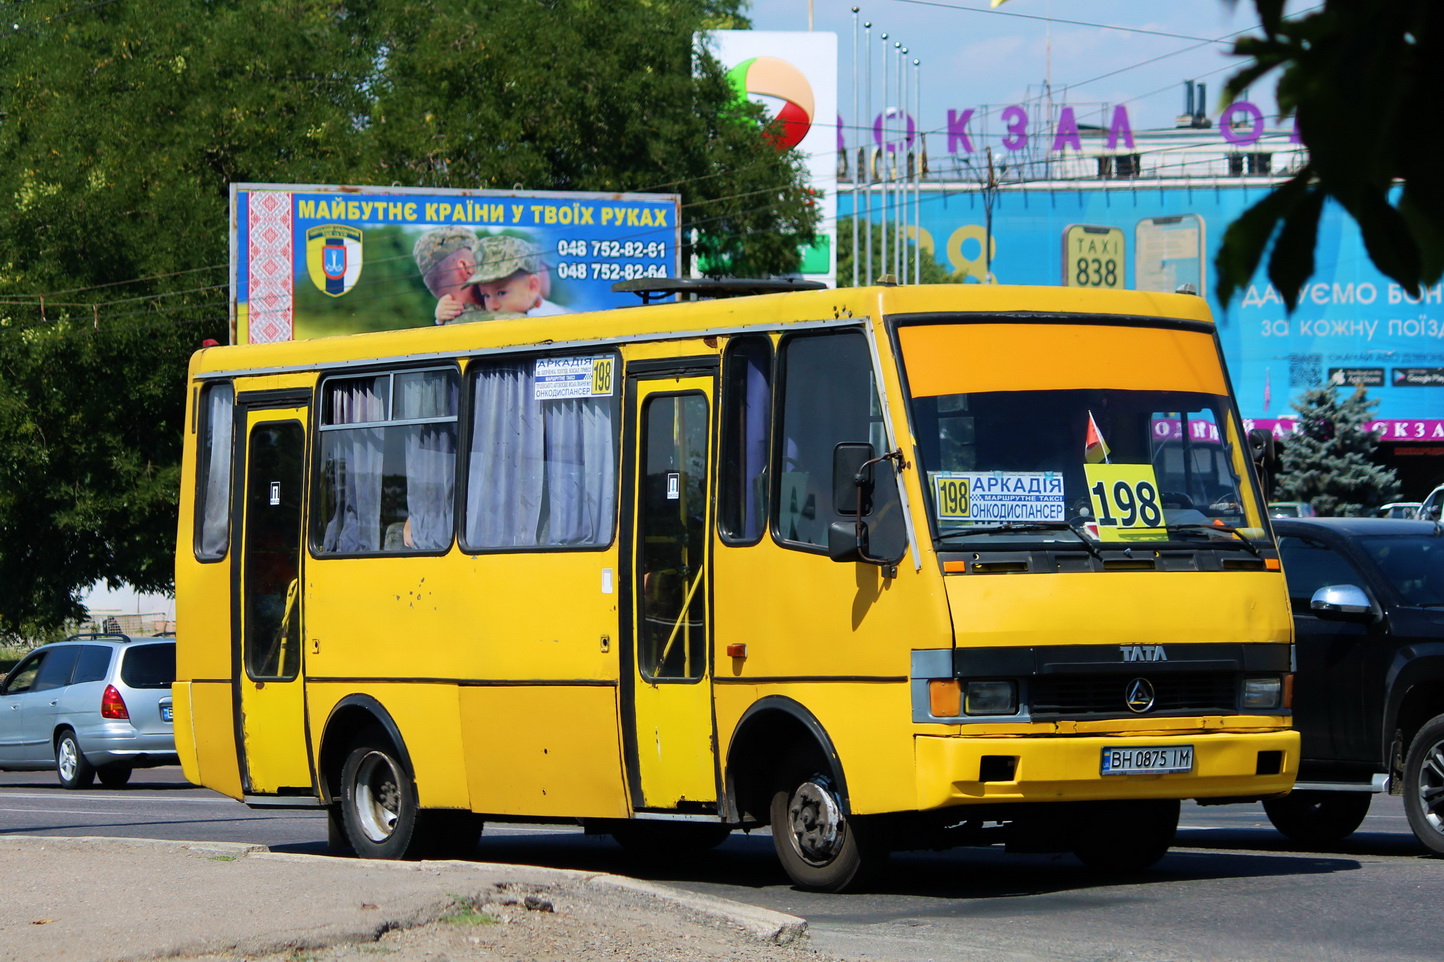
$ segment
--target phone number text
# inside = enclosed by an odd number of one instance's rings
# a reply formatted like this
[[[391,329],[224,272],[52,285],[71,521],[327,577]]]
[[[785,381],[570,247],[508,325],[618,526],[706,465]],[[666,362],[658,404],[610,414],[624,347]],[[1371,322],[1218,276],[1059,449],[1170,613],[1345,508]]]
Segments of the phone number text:
[[[589,279],[610,281],[629,280],[641,278],[660,278],[669,276],[667,265],[660,264],[573,262],[563,261],[557,265],[556,271],[560,277],[581,280]]]
[[[581,257],[622,259],[637,258],[661,258],[667,255],[667,243],[660,241],[637,241],[562,239],[557,242],[557,254],[563,257]]]

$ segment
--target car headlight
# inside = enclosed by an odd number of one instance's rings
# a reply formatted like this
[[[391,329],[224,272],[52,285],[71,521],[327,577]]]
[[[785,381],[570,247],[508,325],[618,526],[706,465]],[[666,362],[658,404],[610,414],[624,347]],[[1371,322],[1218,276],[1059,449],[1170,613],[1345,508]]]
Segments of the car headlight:
[[[1280,707],[1282,694],[1282,679],[1277,676],[1245,678],[1243,682],[1242,699],[1241,704],[1243,709],[1275,709]]]

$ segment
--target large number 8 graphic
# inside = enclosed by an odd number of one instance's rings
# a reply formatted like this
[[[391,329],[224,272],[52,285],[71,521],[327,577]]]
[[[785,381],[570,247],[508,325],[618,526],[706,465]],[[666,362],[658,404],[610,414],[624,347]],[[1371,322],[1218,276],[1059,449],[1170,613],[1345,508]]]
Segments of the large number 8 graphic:
[[[1135,487],[1121,479],[1115,483],[1113,490],[1113,500],[1123,516],[1120,520],[1120,525],[1124,527],[1133,527],[1139,521],[1143,527],[1158,527],[1162,520],[1161,509],[1158,503],[1156,489],[1153,484],[1145,480],[1138,482]]]

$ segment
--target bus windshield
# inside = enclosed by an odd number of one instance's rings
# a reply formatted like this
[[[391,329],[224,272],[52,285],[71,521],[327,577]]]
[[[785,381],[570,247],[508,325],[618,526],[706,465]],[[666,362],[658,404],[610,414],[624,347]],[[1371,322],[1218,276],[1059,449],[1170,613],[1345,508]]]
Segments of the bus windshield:
[[[1264,530],[1238,445],[1239,434],[1210,337],[1186,331],[1156,331],[1153,360],[1165,371],[1129,371],[1126,361],[1100,364],[1087,352],[1061,359],[1057,325],[1014,326],[1011,353],[989,352],[985,366],[969,349],[996,347],[972,337],[978,326],[958,325],[939,329],[905,328],[900,332],[912,395],[910,409],[931,523],[939,539],[995,537],[1016,540],[1057,529],[1107,543],[1213,539],[1233,542],[1263,535]],[[1110,330],[1138,338],[1139,329],[1085,328],[1083,348],[1107,348]],[[950,347],[952,370],[937,352]],[[1045,336],[1025,340],[1035,330]]]

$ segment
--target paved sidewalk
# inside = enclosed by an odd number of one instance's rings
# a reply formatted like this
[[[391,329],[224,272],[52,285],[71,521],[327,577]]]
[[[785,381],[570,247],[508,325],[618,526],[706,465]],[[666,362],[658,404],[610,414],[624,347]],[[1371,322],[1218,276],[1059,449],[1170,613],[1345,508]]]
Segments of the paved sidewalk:
[[[0,836],[0,960],[91,962],[208,957],[231,958],[302,952],[348,944],[371,947],[382,934],[426,926],[459,906],[504,907],[484,922],[513,921],[506,913],[568,919],[597,951],[558,950],[560,956],[578,958],[687,957],[664,951],[633,955],[670,931],[694,941],[698,925],[740,945],[731,955],[785,955],[806,932],[804,920],[764,909],[605,874],[478,862],[444,861],[412,863],[273,853],[258,845],[89,838]],[[500,955],[477,950],[475,958],[550,958],[551,951],[530,951],[515,939],[560,937],[560,930],[517,925],[495,930],[513,940]],[[496,932],[470,943],[498,942]]]

